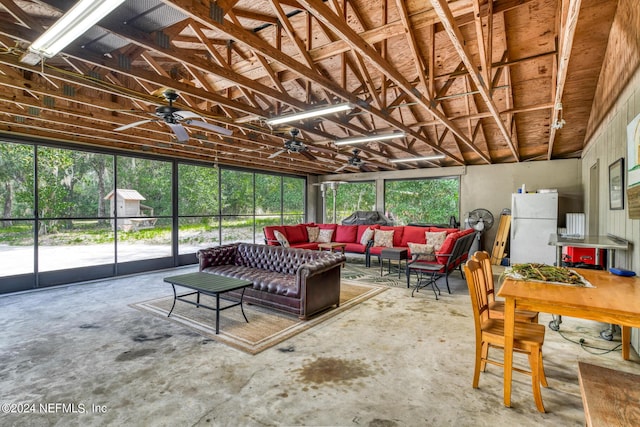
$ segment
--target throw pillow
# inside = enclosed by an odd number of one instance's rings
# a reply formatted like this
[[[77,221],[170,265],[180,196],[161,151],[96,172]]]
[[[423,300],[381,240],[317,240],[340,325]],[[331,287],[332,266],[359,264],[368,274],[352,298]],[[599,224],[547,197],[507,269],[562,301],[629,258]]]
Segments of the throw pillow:
[[[274,237],[275,235],[277,241],[279,242],[282,247],[290,247],[290,245],[286,237],[280,232],[276,230],[275,232],[274,230]]]
[[[360,244],[365,245],[371,240],[374,234],[374,230],[368,227],[362,235],[360,242]]]
[[[318,237],[319,235],[319,231],[320,231],[319,227],[306,227],[308,235],[309,242],[317,242]]]
[[[414,260],[425,261],[435,261],[434,247],[430,244],[425,244],[413,243],[409,242],[408,245]]]
[[[379,247],[389,247],[389,248],[393,247],[393,242],[394,230],[384,230],[376,229],[374,232],[374,246]]]
[[[446,230],[441,232],[425,232],[426,243],[432,245],[433,245],[434,251],[438,252],[442,246],[445,240],[447,235]]]
[[[329,243],[332,241],[333,231],[335,230],[329,229],[319,229],[319,233],[316,242],[321,243]]]

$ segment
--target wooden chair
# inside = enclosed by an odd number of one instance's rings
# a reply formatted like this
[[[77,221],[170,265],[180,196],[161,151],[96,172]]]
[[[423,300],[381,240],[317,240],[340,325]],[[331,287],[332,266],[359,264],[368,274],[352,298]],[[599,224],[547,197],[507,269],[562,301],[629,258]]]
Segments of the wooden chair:
[[[494,281],[489,252],[483,251],[477,251],[472,255],[472,259],[476,261],[480,264],[485,276],[485,283],[487,296],[489,303],[489,312],[491,318],[500,319],[504,319],[504,301],[496,301],[495,295]],[[538,312],[522,310],[516,310],[515,317],[517,321],[521,322],[538,323]]]
[[[464,267],[466,279],[471,299],[474,317],[476,344],[473,388],[478,388],[480,371],[485,371],[487,362],[502,367],[502,362],[489,359],[489,347],[504,349],[504,319],[489,318],[490,311],[482,267],[477,261],[469,260]],[[521,322],[516,322],[514,334],[514,352],[527,354],[530,367],[530,372],[514,366],[512,370],[532,376],[533,394],[537,409],[541,412],[545,412],[542,400],[540,385],[547,386],[542,357],[542,346],[544,341],[545,329],[543,325]]]

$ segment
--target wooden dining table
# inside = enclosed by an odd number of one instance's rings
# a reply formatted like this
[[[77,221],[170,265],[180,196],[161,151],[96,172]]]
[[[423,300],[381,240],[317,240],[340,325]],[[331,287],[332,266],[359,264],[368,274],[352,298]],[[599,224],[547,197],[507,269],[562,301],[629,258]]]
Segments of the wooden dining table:
[[[621,325],[622,333],[622,356],[625,361],[629,359],[631,327],[640,328],[640,280],[636,277],[624,277],[611,274],[606,270],[572,269],[584,277],[593,287],[586,287],[556,284],[534,281],[525,281],[506,277],[498,293],[505,300],[504,321],[505,342],[504,347],[504,406],[511,407],[511,388],[513,365],[513,344],[515,321],[515,309],[543,312]]]

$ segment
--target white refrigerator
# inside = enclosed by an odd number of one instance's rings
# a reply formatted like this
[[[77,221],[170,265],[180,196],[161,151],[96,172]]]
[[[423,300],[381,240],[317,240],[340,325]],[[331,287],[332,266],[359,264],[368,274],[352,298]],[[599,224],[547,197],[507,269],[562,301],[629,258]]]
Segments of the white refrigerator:
[[[557,233],[558,193],[525,193],[512,195],[510,242],[510,264],[525,263],[541,263],[552,265],[556,262],[556,247],[548,244],[550,235]]]

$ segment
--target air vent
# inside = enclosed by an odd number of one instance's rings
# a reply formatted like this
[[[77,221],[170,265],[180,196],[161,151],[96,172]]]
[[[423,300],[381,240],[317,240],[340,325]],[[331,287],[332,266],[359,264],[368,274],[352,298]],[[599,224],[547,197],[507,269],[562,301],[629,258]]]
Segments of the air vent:
[[[161,47],[166,49],[169,48],[169,36],[163,32],[162,31],[158,31],[157,33],[156,31],[156,44]]]
[[[15,116],[15,122],[20,123],[25,123],[25,117],[21,116]]]
[[[131,59],[126,55],[119,54],[118,57],[118,61],[119,67],[126,70],[130,70],[131,68]]]
[[[65,84],[64,86],[63,84],[63,94],[66,96],[75,97],[76,93],[76,91],[75,87],[71,86]]]
[[[28,107],[28,113],[31,115],[35,116],[39,116],[40,114],[40,109],[36,107]]]
[[[49,96],[45,96],[43,99],[43,104],[47,107],[54,108],[55,106],[55,98]]]
[[[217,2],[211,2],[210,5],[210,18],[216,22],[220,24],[222,24],[224,19],[224,10],[218,6]]]

